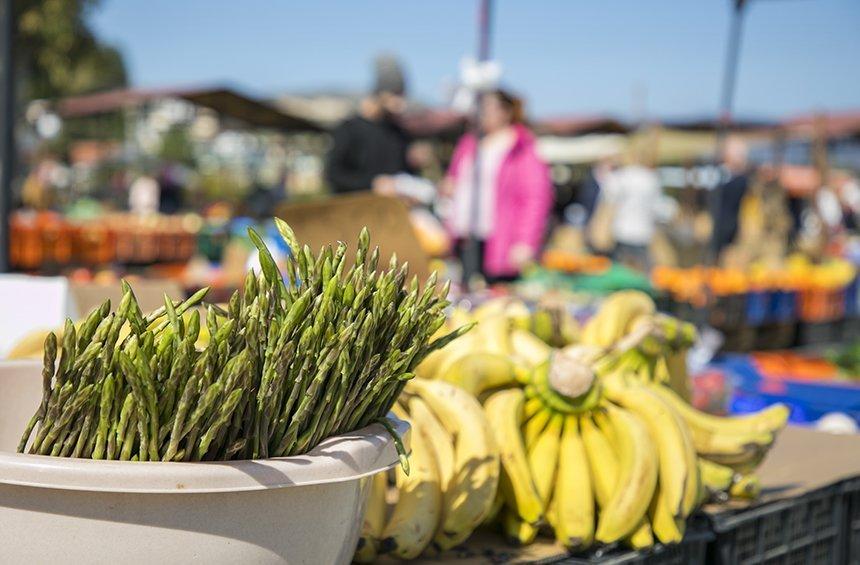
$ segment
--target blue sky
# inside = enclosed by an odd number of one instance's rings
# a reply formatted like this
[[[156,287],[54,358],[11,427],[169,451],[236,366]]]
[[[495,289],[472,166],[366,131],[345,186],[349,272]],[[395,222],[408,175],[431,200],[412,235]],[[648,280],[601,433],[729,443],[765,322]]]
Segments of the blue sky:
[[[445,83],[455,79],[460,58],[475,52],[477,0],[307,0],[303,2],[267,0],[150,0],[146,2],[104,0],[90,18],[100,36],[118,46],[124,52],[133,84],[142,86],[232,84],[254,94],[273,95],[284,91],[361,90],[370,83],[371,60],[378,51],[396,52],[406,64],[412,93],[428,103],[444,103]],[[527,97],[529,113],[540,117],[601,112],[629,116],[644,98],[647,115],[664,117],[715,114],[730,11],[728,0],[496,0],[493,52],[503,65],[505,82]],[[860,0],[753,0],[747,14],[735,113],[746,116],[776,116],[813,110],[860,108]]]

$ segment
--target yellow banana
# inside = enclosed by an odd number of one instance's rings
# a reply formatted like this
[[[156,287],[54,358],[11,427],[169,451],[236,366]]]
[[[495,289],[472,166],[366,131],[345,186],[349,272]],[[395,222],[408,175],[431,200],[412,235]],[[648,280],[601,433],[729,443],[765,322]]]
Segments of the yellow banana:
[[[538,309],[531,315],[530,326],[531,332],[537,337],[546,343],[554,343],[555,329],[552,315],[549,311],[542,309]]]
[[[564,418],[561,414],[557,414],[552,417],[547,425],[533,443],[526,442],[529,465],[535,486],[545,508],[549,503],[556,477],[556,471]]]
[[[414,419],[410,422],[412,426],[412,450],[410,460],[410,474],[400,478],[399,497],[395,505],[391,516],[383,531],[380,549],[383,553],[390,553],[402,559],[411,559],[417,557],[429,544],[433,538],[442,510],[442,494],[433,446],[425,435],[421,426]],[[403,469],[398,466],[395,473],[404,475]]]
[[[504,317],[507,310],[512,302],[516,300],[503,296],[486,300],[477,306],[471,313],[472,318],[476,320],[481,321],[489,318]]]
[[[526,401],[524,407],[524,421],[528,421],[540,411],[545,409],[545,406],[543,402],[540,398],[535,396],[531,397],[526,392]]]
[[[9,351],[6,357],[9,360],[31,359],[41,358],[43,354],[43,349],[45,341],[52,330],[42,329],[36,329],[29,332],[19,339],[12,347]],[[58,342],[61,342],[63,328],[53,330],[57,338]]]
[[[735,477],[735,473],[731,468],[708,461],[709,460],[699,458],[698,463],[702,482],[708,490],[714,493],[727,492],[731,486]]]
[[[532,445],[551,419],[553,414],[551,410],[544,408],[536,413],[533,417],[526,421],[523,427],[523,434],[524,442],[527,447]]]
[[[729,435],[734,434],[747,435],[755,433],[775,433],[781,430],[788,421],[789,411],[788,407],[782,404],[775,404],[757,413],[748,415],[731,417],[723,417],[711,415],[696,409],[671,390],[664,386],[653,386],[652,390],[673,406],[692,429],[697,429],[722,435]]]
[[[618,439],[613,425],[608,416],[605,407],[592,412],[592,419],[599,429],[606,437],[613,449],[615,449],[618,443]]]
[[[511,349],[509,335],[510,327],[510,323],[508,319],[502,315],[496,315],[483,318],[481,318],[474,330],[470,333],[475,333],[475,340],[481,350],[505,356],[510,355]]]
[[[473,352],[459,357],[446,367],[446,371],[438,376],[441,380],[457,385],[476,396],[484,391],[502,386],[516,383],[515,365],[508,356],[486,352]]]
[[[497,490],[492,506],[490,511],[482,523],[482,525],[488,525],[493,524],[500,520],[502,511],[504,507],[504,498],[501,492]]]
[[[616,487],[618,475],[618,463],[617,456],[610,441],[588,416],[584,415],[580,419],[580,429],[588,460],[591,481],[598,506],[602,509],[608,504]]]
[[[729,494],[734,498],[739,498],[752,500],[757,499],[761,492],[761,485],[760,480],[756,474],[747,474],[741,476],[734,481],[729,490]]]
[[[643,517],[638,527],[630,536],[625,539],[625,544],[635,550],[640,550],[649,548],[654,545],[654,537],[651,525],[647,517]]]
[[[595,539],[603,543],[613,543],[632,533],[638,526],[647,509],[656,487],[658,470],[657,449],[652,440],[645,425],[638,417],[627,411],[607,403],[607,413],[615,433],[619,464],[619,474],[615,491],[609,502],[600,514]]]
[[[693,476],[696,471],[696,455],[691,442],[685,434],[686,430],[680,421],[675,418],[672,408],[658,396],[653,394],[643,386],[634,383],[626,384],[618,378],[607,378],[604,382],[604,394],[613,402],[629,410],[641,418],[648,428],[651,438],[656,442],[659,459],[659,482],[665,501],[673,516],[684,517],[684,504],[689,482],[695,480]],[[692,498],[690,504],[694,504],[697,487],[694,481]]]
[[[547,522],[554,532],[559,530],[558,520],[557,505],[558,489],[554,487],[545,515],[546,522]]]
[[[456,472],[456,458],[453,437],[438,420],[429,407],[419,396],[413,396],[408,402],[410,414],[416,423],[421,429],[433,447],[439,474],[440,486],[443,492],[447,492],[448,487]]]
[[[447,372],[448,368],[461,357],[475,351],[481,350],[478,344],[473,330],[466,333],[442,348],[431,353],[416,367],[415,372],[418,377],[429,379],[434,379]],[[451,329],[458,327],[463,324],[453,325]]]
[[[654,535],[662,544],[674,544],[678,543],[683,539],[685,527],[685,521],[674,517],[665,501],[662,490],[658,484],[657,491],[654,495],[649,507],[649,517]]]
[[[464,390],[445,382],[414,378],[407,382],[406,391],[421,397],[433,411],[443,425],[455,438],[455,475],[450,481],[444,495],[443,514],[440,526],[434,538],[434,545],[443,550],[453,547],[467,539],[474,529],[483,522],[491,510],[499,479],[500,469],[499,457],[492,431],[481,406],[475,398]]]
[[[552,348],[532,333],[523,329],[515,328],[510,332],[511,354],[533,367],[539,365],[547,360],[550,356],[552,352]]]
[[[387,508],[386,500],[387,480],[387,470],[372,476],[367,506],[364,515],[359,541],[353,561],[359,563],[371,563],[376,560],[380,542],[385,524]]]
[[[687,370],[687,358],[688,348],[682,348],[677,351],[669,352],[663,359],[668,375],[668,386],[673,391],[684,401],[689,403],[690,399],[690,382]]]
[[[629,290],[614,293],[606,298],[595,315],[586,323],[581,336],[582,343],[604,347],[611,347],[622,337],[626,335],[631,322],[639,316],[653,314],[656,308],[652,298],[641,291]]]
[[[598,507],[602,508],[607,505],[615,489],[618,476],[618,460],[614,448],[604,432],[587,416],[581,416],[580,421],[580,428],[589,462],[590,474]],[[650,524],[644,517],[635,531],[626,539],[626,543],[635,550],[653,546],[653,536]]]
[[[580,550],[585,549],[593,543],[595,525],[594,498],[586,452],[579,430],[577,416],[566,416],[561,442],[559,456],[558,477],[554,497],[555,531],[557,540],[569,549]]]
[[[532,543],[535,539],[539,530],[538,526],[523,521],[514,510],[506,507],[502,509],[502,528],[506,539],[511,543],[515,545],[527,545]]]
[[[503,469],[500,486],[509,506],[514,509],[522,520],[531,524],[537,524],[542,517],[543,504],[533,482],[522,436],[520,430],[524,401],[524,395],[521,389],[507,389],[492,394],[485,403],[484,409],[494,433],[497,446],[499,450]]]

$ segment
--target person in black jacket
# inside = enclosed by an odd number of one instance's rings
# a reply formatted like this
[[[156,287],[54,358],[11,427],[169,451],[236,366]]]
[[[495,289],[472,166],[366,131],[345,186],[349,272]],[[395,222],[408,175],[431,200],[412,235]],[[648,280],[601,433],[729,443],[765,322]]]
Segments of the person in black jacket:
[[[372,189],[382,194],[394,194],[394,174],[408,172],[407,151],[410,141],[409,137],[397,122],[397,118],[404,108],[405,79],[397,61],[389,57],[380,57],[376,63],[376,79],[373,93],[361,102],[359,114],[344,121],[333,131],[333,145],[326,162],[326,178],[334,193],[345,193]]]
[[[714,219],[713,245],[717,254],[721,252],[735,240],[739,227],[739,215],[741,204],[749,186],[749,178],[747,154],[747,145],[739,138],[729,136],[723,151],[723,181],[717,187],[714,197],[717,201],[717,215]]]

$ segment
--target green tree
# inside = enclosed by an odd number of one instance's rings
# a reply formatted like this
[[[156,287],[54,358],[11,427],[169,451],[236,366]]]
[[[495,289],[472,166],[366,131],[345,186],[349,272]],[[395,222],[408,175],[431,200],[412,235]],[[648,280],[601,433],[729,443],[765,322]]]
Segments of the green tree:
[[[23,100],[49,98],[86,93],[104,89],[125,86],[127,82],[126,70],[121,54],[114,48],[100,42],[89,28],[86,19],[87,14],[99,4],[99,0],[14,0],[17,25],[15,42],[18,70],[21,81],[20,95]]]

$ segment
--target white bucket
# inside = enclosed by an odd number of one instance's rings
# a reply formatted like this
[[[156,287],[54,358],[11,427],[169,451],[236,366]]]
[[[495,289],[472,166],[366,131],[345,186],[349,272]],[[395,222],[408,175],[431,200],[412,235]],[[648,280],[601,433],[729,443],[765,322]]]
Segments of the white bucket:
[[[349,563],[355,547],[370,481],[366,477],[395,465],[397,456],[392,439],[380,424],[345,435],[327,439],[306,455],[253,461],[181,463],[99,461],[20,454],[15,452],[20,436],[41,398],[41,365],[31,362],[0,362],[0,560],[4,563],[157,563],[261,563],[322,564]],[[408,423],[396,421],[398,432],[408,441]]]

